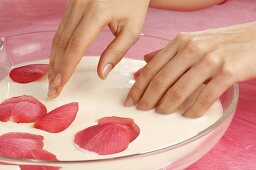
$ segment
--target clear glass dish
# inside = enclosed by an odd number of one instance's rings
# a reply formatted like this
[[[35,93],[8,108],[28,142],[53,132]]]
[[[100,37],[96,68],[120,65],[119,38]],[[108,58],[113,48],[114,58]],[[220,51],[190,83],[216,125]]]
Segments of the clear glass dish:
[[[37,165],[58,167],[61,169],[79,170],[77,169],[109,169],[113,170],[126,169],[138,170],[159,169],[184,169],[199,159],[209,151],[219,140],[227,129],[232,119],[236,109],[239,96],[238,84],[236,84],[228,89],[220,98],[223,110],[223,116],[216,122],[196,135],[188,139],[167,147],[143,153],[119,157],[95,160],[63,161],[58,161],[54,162],[50,161],[45,161],[22,159],[16,159],[4,157],[0,157],[0,162],[4,162],[17,165],[23,165],[27,164],[32,165]],[[36,32],[2,38],[0,44],[0,83],[3,78],[7,76],[11,67],[20,63],[44,59],[49,56],[50,52],[51,42],[54,35],[54,31],[43,31],[41,32]],[[144,35],[141,35],[141,37],[137,43],[130,49],[126,56],[130,56],[135,59],[142,59],[145,54],[163,47],[168,43],[168,40],[156,37]],[[86,55],[99,56],[104,49],[113,38],[112,32],[106,31],[102,31],[98,38],[96,40],[86,51]],[[12,166],[6,165],[6,169],[19,169],[19,166]],[[189,149],[192,145],[197,145],[194,150]],[[183,153],[178,156],[177,157],[176,152]]]

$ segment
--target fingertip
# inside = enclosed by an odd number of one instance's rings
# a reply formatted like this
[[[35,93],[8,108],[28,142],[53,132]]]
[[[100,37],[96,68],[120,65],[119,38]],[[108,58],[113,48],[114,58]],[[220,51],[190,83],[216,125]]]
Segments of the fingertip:
[[[129,107],[134,106],[134,102],[132,98],[128,96],[125,101],[124,104],[125,107]]]
[[[62,82],[62,78],[60,73],[57,73],[55,77],[54,76],[52,83],[51,81],[51,86],[56,87],[60,86]]]
[[[136,39],[132,38],[132,37],[128,31],[122,30],[108,46],[104,51],[101,56],[100,59],[98,66],[98,71],[97,69],[98,74],[101,79],[106,79],[111,70],[116,66],[125,55],[129,49],[136,41]]]
[[[109,64],[105,65],[103,69],[103,74],[105,80],[113,68],[113,65],[112,64]]]
[[[121,59],[123,56],[117,52],[112,52],[107,49],[106,49],[101,56],[98,64],[97,71],[99,78],[102,78],[100,79],[105,80],[108,76],[115,66]]]
[[[163,114],[168,114],[173,113],[177,111],[177,108],[172,106],[173,105],[167,104],[172,102],[167,102],[167,101],[164,97],[157,103],[156,108],[156,110],[154,110],[158,113]]]
[[[99,78],[102,80],[105,80],[102,72],[100,71],[101,72],[98,71],[97,73]]]
[[[136,108],[136,109],[145,111],[146,109],[147,111],[147,106],[145,102],[141,100],[137,103]]]
[[[202,116],[202,114],[198,112],[193,111],[192,109],[189,109],[183,113],[182,116],[186,117],[187,118],[198,118]]]
[[[156,107],[155,112],[159,114],[163,114],[164,113],[160,110],[162,109],[157,108]]]
[[[160,114],[167,115],[165,114],[170,114],[174,113],[174,111],[167,109],[163,107],[159,107],[155,109],[155,112]]]
[[[100,58],[97,68],[97,73],[99,78],[103,80],[105,80],[104,73],[103,74],[104,66],[102,60],[102,58]]]
[[[48,90],[48,94],[46,95],[50,98],[56,98],[58,94],[57,93],[56,87],[55,89],[52,85],[49,85]]]
[[[50,98],[54,98],[58,97],[61,92],[62,87],[61,82],[62,84],[62,78],[60,73],[56,73],[58,74],[52,75],[51,81],[50,79],[48,87],[48,92],[47,96]]]

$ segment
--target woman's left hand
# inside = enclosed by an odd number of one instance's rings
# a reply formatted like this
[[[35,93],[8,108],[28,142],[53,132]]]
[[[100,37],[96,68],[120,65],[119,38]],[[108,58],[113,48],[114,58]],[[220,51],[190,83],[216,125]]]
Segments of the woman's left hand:
[[[200,87],[200,91],[194,103],[185,111],[183,115],[189,117],[199,117],[205,113],[209,108],[221,95],[225,90],[237,82],[244,81],[256,77],[256,32],[256,23],[252,23],[239,26],[230,27],[222,29],[218,29],[192,33],[183,33],[179,35],[164,48],[156,52],[146,55],[144,59],[148,61],[142,72],[131,89],[126,99],[125,104],[127,106],[137,105],[137,108],[143,110],[149,110],[155,107],[157,112],[164,113],[171,113],[176,111],[184,102],[191,95]]]

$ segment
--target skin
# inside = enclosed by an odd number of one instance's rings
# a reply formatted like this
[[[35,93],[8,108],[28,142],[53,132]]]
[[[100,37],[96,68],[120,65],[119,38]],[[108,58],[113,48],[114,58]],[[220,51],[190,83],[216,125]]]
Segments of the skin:
[[[150,3],[151,7],[164,9],[173,10],[186,11],[197,10],[205,8],[218,4],[222,3],[226,0],[151,0]]]
[[[252,66],[255,65],[254,59],[251,54],[255,53],[255,43],[252,38],[255,33],[255,24],[242,25],[242,26],[191,33],[182,33],[161,50],[152,53],[145,56],[145,59],[148,63],[143,70],[142,74],[131,89],[124,104],[128,106],[136,105],[139,110],[147,110],[155,108],[157,112],[164,113],[172,113],[182,106],[186,106],[185,116],[192,117],[198,117],[202,115],[221,94],[229,87],[236,82],[244,81],[255,76],[255,71]],[[98,66],[98,74],[101,79],[105,79],[118,62],[119,62],[128,50],[139,38],[142,27],[148,6],[176,10],[190,10],[201,9],[216,4],[222,3],[224,0],[200,0],[196,2],[191,0],[185,3],[182,1],[152,0],[69,0],[65,12],[63,19],[57,31],[53,41],[50,59],[49,78],[49,89],[48,96],[53,99],[60,94],[64,86],[68,81],[75,70],[85,50],[95,39],[103,27],[107,25],[115,36],[115,38],[102,53]],[[192,106],[188,99],[193,98]],[[168,105],[171,101],[172,105]]]
[[[164,3],[169,9],[174,9],[187,10],[188,6],[191,6],[191,9],[198,9],[210,6],[211,5],[220,3],[221,0],[211,0],[205,1],[201,0],[195,3],[190,0],[187,6],[177,0],[173,1],[167,0],[162,0],[157,3],[157,1],[143,0],[69,0],[67,4],[63,19],[53,39],[49,65],[49,88],[48,97],[53,98],[57,97],[61,92],[64,86],[70,78],[84,53],[85,49],[93,42],[103,27],[107,25],[115,36],[116,37],[108,46],[101,55],[98,65],[98,74],[101,79],[105,79],[109,73],[122,58],[131,46],[136,42],[140,35],[145,16],[149,5],[157,7],[161,7]]]
[[[201,117],[209,108],[221,95],[224,91],[235,83],[251,79],[256,77],[256,59],[255,55],[256,51],[256,22],[243,25],[219,29],[209,30],[199,32],[183,33],[179,35],[165,47],[158,51],[145,56],[145,60],[148,62],[145,66],[140,76],[136,81],[129,93],[125,102],[126,107],[136,105],[139,110],[149,110],[155,108],[158,113],[171,113],[177,111],[184,102],[193,94],[197,91],[195,97],[194,102],[185,110],[183,115],[187,117]]]
[[[115,38],[108,46],[102,54],[98,66],[98,74],[100,78],[105,79],[114,66],[119,62],[131,46],[136,42],[139,37],[149,3],[149,0],[77,0],[69,0],[65,12],[64,17],[57,31],[52,44],[49,67],[49,90],[48,95],[51,99],[57,97],[61,92],[64,86],[70,78],[84,53],[85,49],[93,42],[103,27],[107,25],[115,36]]]

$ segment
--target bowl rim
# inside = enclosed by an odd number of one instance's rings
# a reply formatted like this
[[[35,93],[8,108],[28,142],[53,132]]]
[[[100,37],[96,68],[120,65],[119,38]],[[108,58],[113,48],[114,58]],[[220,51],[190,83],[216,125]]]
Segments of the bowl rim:
[[[195,135],[187,139],[177,143],[160,148],[144,152],[133,154],[128,155],[109,158],[96,159],[78,160],[58,160],[58,161],[40,160],[31,159],[13,158],[4,156],[0,156],[0,160],[1,159],[11,162],[9,161],[16,161],[28,164],[28,163],[32,163],[32,165],[48,165],[50,164],[54,166],[66,164],[73,164],[90,163],[103,162],[120,160],[132,158],[136,158],[141,157],[154,155],[181,147],[202,137],[207,135],[211,132],[223,122],[229,118],[231,116],[232,116],[235,111],[238,102],[239,96],[239,88],[238,83],[233,84],[235,85],[229,87],[233,89],[233,97],[231,103],[227,109],[228,110],[223,113],[223,116],[207,128],[203,130]],[[45,30],[43,31],[38,31],[12,35],[0,38],[1,42],[3,43],[0,43],[1,46],[5,44],[5,40],[16,37],[27,35],[43,33],[53,33],[57,30]],[[141,34],[141,36],[149,37],[157,39],[161,39],[166,41],[170,41],[170,40],[160,37],[145,34]],[[103,30],[100,32],[106,32],[111,33],[111,31],[107,30]],[[137,59],[132,59],[135,60]]]

